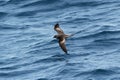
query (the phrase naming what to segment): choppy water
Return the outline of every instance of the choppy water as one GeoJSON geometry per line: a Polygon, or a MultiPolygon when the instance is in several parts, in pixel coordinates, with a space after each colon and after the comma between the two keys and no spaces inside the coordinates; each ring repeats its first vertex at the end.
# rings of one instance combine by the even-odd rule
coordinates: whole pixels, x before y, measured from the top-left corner
{"type": "Polygon", "coordinates": [[[120,0],[0,0],[0,80],[120,80],[120,0]],[[67,33],[77,33],[73,37],[69,38],[66,43],[67,48],[70,55],[65,55],[63,51],[59,47],[57,41],[52,37],[57,33],[53,29],[54,25],[59,22],[62,29],[67,33]]]}

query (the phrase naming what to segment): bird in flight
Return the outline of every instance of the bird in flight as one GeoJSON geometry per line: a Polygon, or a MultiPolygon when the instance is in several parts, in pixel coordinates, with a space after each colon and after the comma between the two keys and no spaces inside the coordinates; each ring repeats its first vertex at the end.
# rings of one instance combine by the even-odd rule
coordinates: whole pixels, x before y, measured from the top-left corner
{"type": "Polygon", "coordinates": [[[65,44],[66,38],[70,37],[71,36],[73,35],[68,35],[64,33],[62,29],[60,28],[58,23],[54,25],[54,30],[59,34],[55,35],[54,34],[54,38],[58,39],[59,45],[63,51],[67,54],[68,54],[67,51],[66,45],[65,44]]]}

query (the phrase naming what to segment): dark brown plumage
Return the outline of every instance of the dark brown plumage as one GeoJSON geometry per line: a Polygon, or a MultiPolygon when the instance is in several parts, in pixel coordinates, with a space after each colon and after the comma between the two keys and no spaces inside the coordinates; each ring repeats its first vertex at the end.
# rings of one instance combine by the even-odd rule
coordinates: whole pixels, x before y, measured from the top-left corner
{"type": "Polygon", "coordinates": [[[67,51],[65,43],[65,37],[63,36],[61,36],[57,39],[59,39],[59,45],[64,52],[67,53],[67,51]]]}
{"type": "Polygon", "coordinates": [[[63,35],[64,34],[63,30],[60,28],[58,23],[54,26],[54,30],[58,33],[59,36],[60,34],[63,35]]]}
{"type": "Polygon", "coordinates": [[[63,30],[59,27],[59,24],[56,24],[54,27],[54,29],[58,34],[53,37],[56,38],[59,40],[59,45],[63,51],[67,54],[67,51],[65,43],[67,37],[68,39],[69,35],[64,34],[63,30]]]}

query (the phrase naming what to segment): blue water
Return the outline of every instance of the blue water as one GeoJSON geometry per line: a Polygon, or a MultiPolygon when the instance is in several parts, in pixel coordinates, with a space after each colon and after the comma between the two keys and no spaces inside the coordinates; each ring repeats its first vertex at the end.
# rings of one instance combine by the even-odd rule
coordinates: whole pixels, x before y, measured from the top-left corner
{"type": "Polygon", "coordinates": [[[120,80],[120,0],[0,0],[0,80],[120,80]],[[57,33],[53,30],[55,23],[59,23],[61,27],[67,34],[76,33],[75,35],[68,39],[67,38],[66,44],[68,51],[69,55],[65,55],[58,45],[57,40],[52,37],[57,33]]]}

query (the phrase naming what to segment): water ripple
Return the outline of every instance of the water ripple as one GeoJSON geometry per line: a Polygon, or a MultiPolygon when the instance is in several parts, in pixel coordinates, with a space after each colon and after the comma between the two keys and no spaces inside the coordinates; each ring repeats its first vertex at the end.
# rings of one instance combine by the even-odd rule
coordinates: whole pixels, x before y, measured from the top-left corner
{"type": "Polygon", "coordinates": [[[0,80],[119,80],[120,68],[119,64],[120,60],[119,58],[120,46],[120,21],[119,17],[120,15],[119,6],[120,0],[104,0],[106,1],[100,0],[63,0],[65,1],[59,0],[0,0],[0,42],[1,40],[0,47],[0,80]],[[61,28],[64,32],[69,34],[73,33],[73,36],[66,40],[66,46],[70,55],[66,55],[60,48],[57,40],[52,38],[56,33],[54,30],[54,24],[59,23],[61,28]]]}

